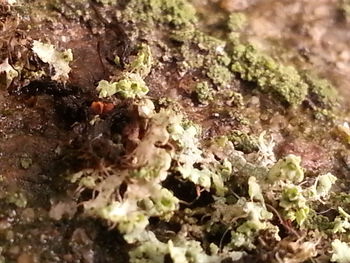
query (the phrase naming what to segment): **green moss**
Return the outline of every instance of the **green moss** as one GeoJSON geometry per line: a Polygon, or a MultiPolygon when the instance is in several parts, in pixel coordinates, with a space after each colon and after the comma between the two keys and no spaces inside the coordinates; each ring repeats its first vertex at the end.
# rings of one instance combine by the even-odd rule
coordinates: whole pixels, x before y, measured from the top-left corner
{"type": "Polygon", "coordinates": [[[210,66],[208,70],[207,75],[213,82],[216,85],[222,87],[227,87],[230,83],[232,80],[232,74],[231,72],[226,66],[218,64],[213,64],[215,65],[210,66]]]}
{"type": "Polygon", "coordinates": [[[306,83],[308,84],[309,88],[310,99],[314,101],[316,105],[317,105],[323,108],[330,108],[334,107],[337,103],[338,94],[337,91],[331,84],[328,80],[319,78],[316,76],[311,74],[307,74],[305,73],[303,77],[304,77],[306,83]]]}
{"type": "Polygon", "coordinates": [[[197,96],[198,101],[202,104],[208,104],[212,99],[213,101],[212,91],[210,87],[209,86],[208,82],[201,82],[197,84],[195,88],[195,92],[197,96]]]}
{"type": "MultiPolygon", "coordinates": [[[[241,93],[233,91],[229,91],[227,95],[231,102],[238,106],[242,107],[244,105],[243,96],[241,93]]],[[[241,120],[242,124],[245,123],[249,123],[249,121],[248,118],[246,122],[242,117],[241,120]]]]}
{"type": "MultiPolygon", "coordinates": [[[[58,0],[53,0],[49,1],[36,1],[37,3],[41,2],[46,4],[48,10],[57,11],[61,14],[64,14],[65,17],[72,20],[77,20],[81,19],[85,20],[89,19],[90,15],[90,2],[87,0],[66,0],[63,5],[62,1],[58,0]]],[[[40,8],[36,7],[36,9],[40,10],[40,8]]],[[[104,1],[106,0],[101,0],[104,1]]],[[[36,11],[35,9],[34,12],[36,11]]],[[[47,16],[42,16],[45,17],[47,16]]]]}
{"type": "Polygon", "coordinates": [[[184,0],[130,0],[122,14],[123,17],[135,22],[140,21],[140,22],[169,24],[178,27],[184,26],[192,23],[196,21],[196,12],[193,6],[184,0]]]}
{"type": "Polygon", "coordinates": [[[242,79],[256,83],[261,91],[275,94],[282,100],[290,105],[296,106],[301,104],[306,97],[308,89],[307,85],[294,67],[281,65],[273,59],[257,50],[256,48],[249,44],[244,45],[240,44],[238,45],[234,45],[231,51],[232,61],[231,70],[234,72],[239,74],[242,79]]]}
{"type": "Polygon", "coordinates": [[[226,137],[233,143],[233,144],[236,150],[242,151],[246,153],[250,153],[258,150],[258,140],[256,137],[249,135],[242,131],[236,130],[232,132],[226,137]]]}
{"type": "Polygon", "coordinates": [[[229,30],[234,31],[239,31],[243,29],[246,26],[247,22],[247,18],[244,13],[239,12],[235,12],[231,14],[230,15],[228,19],[228,23],[227,23],[229,30]]]}
{"type": "Polygon", "coordinates": [[[309,215],[305,221],[304,226],[304,227],[308,229],[313,230],[327,231],[332,229],[333,227],[333,223],[331,222],[330,221],[328,217],[318,214],[317,213],[317,212],[311,209],[310,210],[309,215]]]}
{"type": "Polygon", "coordinates": [[[209,65],[226,66],[230,65],[230,59],[228,55],[224,52],[225,42],[217,38],[208,35],[191,26],[185,29],[173,31],[171,39],[182,44],[179,50],[184,59],[183,64],[184,68],[193,70],[193,69],[197,68],[204,72],[206,75],[209,69],[209,65]],[[203,52],[198,52],[200,50],[203,52]]]}

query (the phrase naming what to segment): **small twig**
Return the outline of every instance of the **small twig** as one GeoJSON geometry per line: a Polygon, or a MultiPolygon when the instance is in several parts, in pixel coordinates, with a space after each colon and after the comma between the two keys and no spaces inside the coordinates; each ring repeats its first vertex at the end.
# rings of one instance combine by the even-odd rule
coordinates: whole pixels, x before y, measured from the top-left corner
{"type": "Polygon", "coordinates": [[[301,237],[297,231],[291,227],[287,226],[279,213],[274,207],[268,204],[265,205],[278,217],[278,219],[283,226],[290,232],[294,234],[299,240],[301,237]]]}
{"type": "Polygon", "coordinates": [[[219,249],[222,253],[223,245],[223,241],[225,237],[229,231],[230,229],[231,231],[231,226],[227,227],[227,228],[223,234],[220,240],[219,245],[219,249]]]}

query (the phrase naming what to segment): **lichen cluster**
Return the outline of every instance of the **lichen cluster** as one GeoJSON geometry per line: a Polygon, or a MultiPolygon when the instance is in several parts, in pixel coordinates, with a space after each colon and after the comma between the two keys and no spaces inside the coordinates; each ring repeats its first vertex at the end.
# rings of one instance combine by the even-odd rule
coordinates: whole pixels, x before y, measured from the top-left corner
{"type": "Polygon", "coordinates": [[[122,77],[117,80],[109,82],[105,80],[101,80],[97,86],[97,90],[99,93],[99,97],[102,98],[113,96],[114,94],[118,94],[124,98],[130,98],[141,97],[148,93],[149,89],[143,79],[150,73],[152,65],[152,58],[151,51],[149,46],[142,44],[137,55],[132,62],[128,65],[126,70],[122,77]]]}
{"type": "MultiPolygon", "coordinates": [[[[186,0],[130,0],[113,14],[126,28],[131,27],[130,37],[135,43],[127,59],[114,56],[115,71],[109,76],[99,79],[92,91],[95,101],[87,100],[91,108],[84,109],[84,117],[69,127],[84,134],[70,146],[81,143],[86,153],[78,157],[84,160],[78,170],[68,169],[61,175],[75,194],[72,198],[81,205],[77,217],[97,219],[120,234],[129,248],[129,263],[173,262],[178,263],[207,263],[246,260],[253,254],[259,262],[302,262],[323,257],[333,262],[342,263],[349,262],[350,198],[347,194],[336,192],[341,180],[328,171],[314,171],[303,165],[303,157],[296,154],[275,154],[275,141],[268,130],[255,130],[254,121],[250,130],[242,130],[231,124],[235,111],[245,112],[247,103],[245,96],[266,95],[272,98],[270,112],[275,108],[301,109],[306,101],[314,112],[334,111],[338,103],[336,90],[328,81],[298,70],[295,66],[281,63],[243,39],[241,33],[249,21],[243,13],[232,13],[226,17],[222,31],[214,35],[203,32],[198,24],[195,8],[186,0]],[[190,86],[180,91],[187,94],[191,102],[183,106],[182,102],[158,95],[166,95],[166,80],[152,98],[153,85],[149,80],[154,70],[164,69],[176,67],[176,85],[185,76],[190,75],[190,86]],[[199,109],[222,109],[226,110],[230,129],[209,132],[190,114],[199,109]],[[153,41],[155,26],[166,36],[165,40],[153,41]],[[108,142],[100,146],[105,157],[100,157],[94,148],[101,138],[108,142]],[[112,158],[108,154],[109,148],[116,150],[112,158]],[[94,112],[94,104],[103,108],[94,112]],[[104,104],[111,107],[103,111],[104,104]]],[[[62,51],[52,45],[34,40],[30,50],[38,60],[54,71],[33,71],[31,78],[39,79],[44,76],[58,83],[69,81],[70,65],[74,55],[70,49],[62,51]]],[[[0,64],[0,70],[6,74],[6,86],[18,78],[24,67],[15,68],[6,60],[0,64]]],[[[28,204],[22,193],[0,196],[8,203],[23,208],[28,204]]],[[[350,126],[345,123],[336,127],[344,142],[350,143],[350,126]]],[[[115,6],[115,1],[98,1],[98,7],[115,6]]],[[[68,17],[80,18],[86,12],[70,12],[68,17]]],[[[21,163],[23,169],[29,170],[31,163],[21,163]]],[[[211,122],[221,114],[207,115],[211,122]]],[[[76,5],[90,5],[85,1],[78,1],[76,5]]],[[[258,96],[249,102],[258,105],[258,96]]],[[[217,126],[226,124],[223,120],[217,126]]]]}

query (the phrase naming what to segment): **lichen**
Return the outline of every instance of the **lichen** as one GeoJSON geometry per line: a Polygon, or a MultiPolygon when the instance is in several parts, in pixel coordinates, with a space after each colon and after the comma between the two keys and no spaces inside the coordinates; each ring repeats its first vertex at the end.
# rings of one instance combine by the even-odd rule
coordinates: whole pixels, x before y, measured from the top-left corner
{"type": "MultiPolygon", "coordinates": [[[[211,133],[195,122],[190,120],[181,104],[167,99],[147,98],[148,89],[146,77],[151,73],[153,65],[162,68],[162,60],[157,61],[158,54],[151,54],[164,48],[166,54],[158,56],[177,66],[179,76],[194,73],[194,85],[188,89],[196,95],[201,108],[215,109],[215,103],[241,107],[246,102],[235,79],[236,74],[243,80],[252,82],[260,91],[271,94],[284,103],[296,107],[309,98],[321,108],[330,108],[334,105],[331,85],[321,80],[310,79],[291,66],[286,66],[248,44],[242,44],[238,32],[244,27],[245,19],[243,13],[230,14],[228,27],[232,42],[220,40],[223,32],[218,32],[215,37],[200,31],[195,24],[196,19],[193,7],[184,0],[133,0],[126,2],[123,11],[116,11],[122,25],[131,25],[137,32],[129,38],[137,42],[142,37],[143,44],[131,48],[131,55],[125,60],[117,56],[114,61],[119,71],[98,83],[97,90],[101,98],[111,97],[128,98],[127,105],[120,113],[117,105],[111,118],[104,116],[90,120],[91,127],[109,121],[125,113],[127,117],[126,124],[114,119],[119,129],[112,128],[113,138],[117,137],[122,156],[112,160],[103,159],[93,168],[87,168],[68,176],[68,180],[76,186],[76,197],[80,202],[82,216],[101,220],[120,233],[130,248],[130,263],[145,263],[170,261],[176,263],[209,263],[220,262],[225,259],[237,262],[245,253],[252,254],[265,250],[266,262],[301,262],[316,256],[318,237],[324,241],[347,235],[350,230],[349,216],[345,211],[347,207],[339,208],[337,216],[329,201],[331,190],[337,179],[331,173],[311,175],[301,165],[301,156],[289,155],[277,161],[274,151],[275,142],[272,135],[267,136],[265,131],[256,136],[254,129],[241,129],[233,125],[230,133],[207,141],[202,139],[211,133]],[[165,30],[166,42],[171,48],[162,43],[153,46],[154,36],[146,37],[154,27],[165,30]],[[323,209],[331,209],[331,217],[327,213],[323,209]],[[158,222],[163,233],[157,232],[158,222]]],[[[115,103],[119,103],[119,99],[109,98],[115,103]]],[[[233,113],[229,110],[228,118],[232,119],[233,113]]],[[[108,5],[110,1],[96,1],[108,5]]],[[[96,138],[106,135],[99,132],[96,138]]]]}
{"type": "Polygon", "coordinates": [[[24,154],[20,159],[20,164],[21,168],[25,169],[25,170],[30,168],[32,166],[33,162],[33,160],[26,154],[24,154]]]}
{"type": "Polygon", "coordinates": [[[43,62],[48,64],[54,68],[55,74],[52,78],[54,80],[60,80],[64,81],[68,79],[68,75],[71,69],[69,64],[73,59],[73,54],[70,48],[62,52],[57,50],[53,45],[34,40],[32,49],[43,62]]]}
{"type": "Polygon", "coordinates": [[[347,263],[350,262],[350,248],[349,244],[346,243],[339,240],[340,239],[336,239],[332,242],[332,245],[333,253],[331,258],[331,262],[343,263],[347,263]]]}
{"type": "Polygon", "coordinates": [[[300,187],[296,186],[286,186],[283,190],[281,198],[279,204],[283,209],[284,216],[285,218],[291,220],[289,221],[294,221],[294,220],[300,225],[302,225],[309,215],[310,209],[306,203],[307,203],[307,199],[303,196],[302,190],[300,187]]]}
{"type": "MultiPolygon", "coordinates": [[[[255,249],[254,241],[259,232],[260,231],[265,230],[269,228],[276,228],[268,222],[271,220],[273,215],[267,211],[265,207],[261,204],[253,202],[246,202],[243,206],[243,210],[246,214],[245,216],[246,218],[245,222],[238,226],[236,230],[231,231],[231,243],[228,245],[234,248],[241,248],[243,247],[249,249],[255,249]]],[[[275,237],[277,241],[280,239],[277,233],[275,237]]]]}
{"type": "Polygon", "coordinates": [[[210,263],[219,262],[226,258],[231,258],[231,260],[238,260],[242,257],[243,253],[241,252],[236,252],[226,253],[220,252],[215,255],[209,255],[204,251],[199,242],[192,240],[187,240],[183,237],[174,240],[170,240],[166,243],[161,242],[151,233],[147,233],[148,237],[141,245],[134,249],[129,252],[130,259],[130,263],[162,263],[166,261],[167,254],[173,263],[210,263]]]}
{"type": "Polygon", "coordinates": [[[128,72],[133,73],[135,73],[141,76],[141,77],[145,77],[150,74],[153,62],[153,59],[151,50],[149,46],[145,44],[141,44],[141,45],[137,54],[137,55],[128,66],[128,72]]]}
{"type": "Polygon", "coordinates": [[[280,180],[285,181],[289,181],[295,183],[300,183],[304,178],[304,172],[302,167],[301,166],[301,158],[298,156],[291,154],[279,160],[270,170],[268,176],[268,180],[271,182],[279,181],[280,180]]]}
{"type": "Polygon", "coordinates": [[[16,205],[16,206],[20,208],[24,208],[26,207],[28,202],[26,196],[21,192],[10,192],[6,193],[6,199],[7,203],[16,205]]]}
{"type": "Polygon", "coordinates": [[[117,82],[109,82],[105,80],[101,80],[96,88],[99,93],[99,97],[102,98],[109,97],[118,94],[124,98],[130,98],[141,97],[148,93],[149,90],[145,83],[138,75],[134,74],[128,74],[127,77],[117,82]]]}
{"type": "Polygon", "coordinates": [[[350,145],[350,128],[348,123],[347,122],[343,122],[345,123],[339,124],[337,125],[335,131],[336,135],[338,135],[345,143],[350,145]]]}
{"type": "Polygon", "coordinates": [[[111,81],[101,80],[96,88],[99,93],[99,97],[102,98],[109,97],[118,94],[123,98],[140,98],[147,94],[149,90],[144,80],[150,73],[152,67],[153,61],[151,50],[149,46],[145,44],[142,44],[139,49],[138,53],[127,67],[121,78],[119,80],[111,81]]]}

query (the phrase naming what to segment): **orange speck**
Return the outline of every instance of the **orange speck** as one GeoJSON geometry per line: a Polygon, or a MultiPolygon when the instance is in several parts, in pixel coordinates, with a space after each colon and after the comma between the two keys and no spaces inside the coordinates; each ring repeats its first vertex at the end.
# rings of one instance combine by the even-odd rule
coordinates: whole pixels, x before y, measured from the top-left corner
{"type": "Polygon", "coordinates": [[[115,106],[114,105],[113,103],[107,103],[99,101],[94,101],[93,103],[92,101],[91,107],[90,107],[93,112],[93,113],[98,114],[105,114],[113,110],[115,106]]]}

